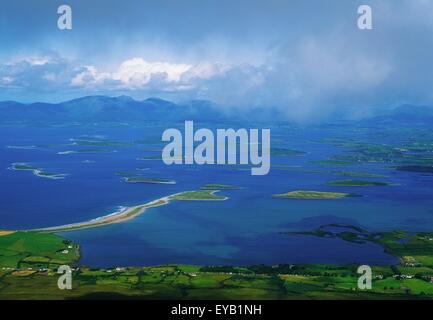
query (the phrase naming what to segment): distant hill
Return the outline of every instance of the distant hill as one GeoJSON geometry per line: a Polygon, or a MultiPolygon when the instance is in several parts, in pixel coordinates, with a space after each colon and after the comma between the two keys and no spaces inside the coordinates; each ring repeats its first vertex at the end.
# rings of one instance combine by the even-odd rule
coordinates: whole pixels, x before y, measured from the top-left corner
{"type": "Polygon", "coordinates": [[[36,102],[38,103],[27,104],[11,101],[0,102],[0,121],[46,121],[50,122],[81,121],[131,121],[154,120],[215,120],[223,118],[224,114],[218,110],[216,106],[209,102],[205,101],[192,101],[182,104],[178,104],[168,101],[156,98],[151,98],[141,101],[139,101],[127,96],[112,97],[102,96],[87,96],[80,98],[55,104],[36,102]]]}
{"type": "MultiPolygon", "coordinates": [[[[251,121],[261,121],[288,122],[287,117],[281,109],[268,107],[256,108],[232,108],[230,112],[208,101],[202,100],[194,100],[181,103],[176,103],[157,98],[151,98],[144,100],[135,100],[128,96],[109,97],[105,96],[87,96],[76,99],[59,103],[45,103],[41,102],[26,104],[13,101],[6,101],[0,102],[0,122],[63,122],[102,122],[107,121],[111,122],[134,121],[182,121],[186,120],[205,121],[212,121],[225,120],[246,122],[251,121]]],[[[433,124],[433,107],[427,106],[403,105],[396,108],[380,112],[363,119],[361,123],[380,124],[416,123],[433,124]]],[[[334,114],[328,121],[333,122],[343,120],[351,117],[334,114]]],[[[355,120],[345,120],[350,122],[355,120]]]]}
{"type": "Polygon", "coordinates": [[[380,123],[412,123],[433,124],[433,107],[431,106],[408,105],[406,104],[398,107],[376,116],[367,120],[372,121],[380,123]]]}

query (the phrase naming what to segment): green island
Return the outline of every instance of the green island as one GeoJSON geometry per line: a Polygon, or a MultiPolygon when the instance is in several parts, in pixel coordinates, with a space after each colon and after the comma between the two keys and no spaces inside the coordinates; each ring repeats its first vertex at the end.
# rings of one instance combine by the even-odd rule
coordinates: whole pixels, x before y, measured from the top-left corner
{"type": "Polygon", "coordinates": [[[355,187],[359,187],[380,186],[390,186],[391,184],[387,182],[374,181],[360,180],[334,180],[336,181],[331,181],[327,183],[327,185],[332,186],[340,186],[355,187]]]}
{"type": "Polygon", "coordinates": [[[270,153],[273,156],[280,157],[284,157],[301,156],[306,154],[306,153],[302,151],[294,150],[283,148],[271,148],[270,153]]]}
{"type": "Polygon", "coordinates": [[[18,171],[32,171],[32,172],[35,176],[40,177],[52,179],[63,179],[68,174],[63,174],[47,172],[42,169],[34,167],[26,163],[13,163],[9,169],[11,170],[18,171]]]}
{"type": "Polygon", "coordinates": [[[231,185],[219,184],[206,184],[200,187],[201,190],[236,190],[240,189],[240,187],[231,185]]]}
{"type": "Polygon", "coordinates": [[[201,191],[195,191],[185,192],[174,195],[170,197],[170,200],[191,201],[220,201],[227,200],[228,198],[224,196],[215,195],[215,193],[220,190],[204,191],[205,190],[201,191]]]}
{"type": "Polygon", "coordinates": [[[314,200],[319,199],[317,200],[324,199],[322,200],[331,199],[339,199],[349,197],[354,195],[352,194],[336,192],[329,192],[309,191],[299,190],[297,191],[293,191],[281,194],[277,194],[273,195],[274,198],[287,199],[299,199],[314,200]]]}
{"type": "Polygon", "coordinates": [[[332,165],[345,166],[352,165],[355,163],[353,162],[344,160],[340,160],[335,158],[330,158],[332,159],[320,160],[316,160],[310,161],[311,163],[325,165],[332,165]]]}
{"type": "Polygon", "coordinates": [[[96,154],[105,153],[116,152],[114,151],[102,149],[80,149],[79,150],[75,150],[61,151],[56,153],[60,155],[77,154],[96,154]]]}
{"type": "Polygon", "coordinates": [[[159,184],[176,184],[176,181],[172,180],[156,178],[152,178],[136,176],[134,177],[125,177],[125,181],[128,183],[140,183],[159,184]]]}
{"type": "Polygon", "coordinates": [[[82,138],[75,139],[73,138],[69,140],[72,141],[72,145],[90,147],[97,147],[101,146],[103,147],[114,146],[118,147],[123,146],[129,146],[133,145],[131,143],[113,140],[106,139],[102,138],[94,138],[90,139],[82,138]]]}
{"type": "Polygon", "coordinates": [[[14,170],[28,170],[32,171],[38,169],[28,164],[24,163],[13,163],[11,167],[13,171],[14,170]]]}
{"type": "Polygon", "coordinates": [[[366,177],[377,178],[381,178],[386,177],[385,175],[381,174],[370,173],[364,172],[357,172],[345,171],[344,171],[336,173],[342,176],[359,177],[366,177]]]}
{"type": "MultiPolygon", "coordinates": [[[[362,241],[373,241],[383,246],[386,251],[401,259],[398,265],[382,265],[372,266],[373,281],[371,290],[360,290],[357,286],[358,276],[357,265],[299,264],[291,264],[240,266],[215,266],[167,265],[144,267],[134,267],[114,266],[110,268],[90,268],[79,264],[79,246],[54,234],[31,232],[0,231],[0,299],[156,299],[239,299],[243,300],[264,299],[433,299],[433,233],[421,233],[411,234],[399,231],[371,234],[357,226],[329,225],[318,228],[330,236],[337,236],[353,241],[349,236],[338,236],[343,232],[354,234],[351,237],[359,237],[364,234],[362,241]],[[58,277],[57,270],[59,265],[71,265],[73,282],[72,290],[59,290],[57,286],[58,277]],[[331,227],[342,228],[342,232],[332,232],[326,230],[331,227]]],[[[314,229],[309,233],[324,237],[314,229]]],[[[298,232],[300,236],[309,232],[298,232]]]]}
{"type": "MultiPolygon", "coordinates": [[[[299,166],[293,166],[277,164],[272,164],[272,168],[276,170],[283,170],[299,172],[312,173],[317,173],[321,174],[325,173],[328,174],[332,174],[347,177],[358,177],[379,178],[386,178],[387,176],[383,174],[370,173],[366,172],[360,172],[346,171],[334,170],[312,169],[299,166]]],[[[321,162],[323,161],[318,161],[321,162]]]]}
{"type": "Polygon", "coordinates": [[[396,169],[399,171],[403,171],[419,173],[433,173],[433,166],[414,165],[406,165],[404,166],[398,166],[396,169]]]}
{"type": "Polygon", "coordinates": [[[158,178],[144,177],[140,175],[135,174],[126,172],[117,172],[116,175],[123,177],[123,180],[128,183],[138,183],[159,184],[176,184],[176,181],[167,179],[158,178]]]}

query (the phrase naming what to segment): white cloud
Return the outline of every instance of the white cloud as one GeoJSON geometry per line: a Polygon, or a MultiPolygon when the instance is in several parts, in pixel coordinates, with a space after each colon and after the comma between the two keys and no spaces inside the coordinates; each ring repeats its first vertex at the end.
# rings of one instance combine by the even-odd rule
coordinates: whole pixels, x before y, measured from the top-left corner
{"type": "Polygon", "coordinates": [[[82,71],[78,72],[71,80],[71,85],[74,86],[78,86],[80,87],[85,86],[94,87],[98,85],[103,85],[105,81],[109,79],[111,74],[107,73],[102,73],[98,72],[97,68],[93,66],[84,66],[82,71]]]}
{"type": "Polygon", "coordinates": [[[100,71],[94,66],[86,66],[71,79],[71,85],[75,86],[91,88],[105,88],[129,90],[137,90],[156,89],[162,92],[167,91],[182,91],[191,90],[200,86],[201,82],[223,74],[228,71],[231,67],[221,63],[214,63],[204,62],[193,65],[184,63],[154,62],[147,61],[142,58],[133,58],[121,62],[114,72],[108,72],[100,71]]]}
{"type": "Polygon", "coordinates": [[[19,56],[21,57],[16,57],[8,64],[13,65],[19,63],[25,62],[31,65],[32,66],[42,66],[50,63],[54,60],[51,57],[47,56],[19,56]]]}
{"type": "Polygon", "coordinates": [[[125,86],[140,87],[149,83],[154,75],[162,75],[166,82],[179,82],[182,75],[190,69],[191,69],[191,65],[185,64],[179,64],[163,62],[148,62],[141,58],[132,58],[134,59],[127,60],[121,63],[117,71],[111,76],[115,80],[120,80],[125,86]]]}
{"type": "Polygon", "coordinates": [[[6,84],[11,84],[14,80],[13,78],[8,76],[5,76],[1,78],[2,84],[8,85],[6,84]]]}

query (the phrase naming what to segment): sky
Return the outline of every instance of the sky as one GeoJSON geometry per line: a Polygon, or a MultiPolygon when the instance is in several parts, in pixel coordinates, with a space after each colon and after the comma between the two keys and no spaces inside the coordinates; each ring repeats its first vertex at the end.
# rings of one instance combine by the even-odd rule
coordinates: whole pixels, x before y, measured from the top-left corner
{"type": "Polygon", "coordinates": [[[6,3],[2,0],[0,14],[0,100],[58,102],[88,95],[128,95],[136,99],[158,97],[174,101],[211,100],[222,108],[250,109],[258,107],[278,108],[291,119],[307,119],[348,112],[355,117],[361,117],[378,110],[405,104],[433,104],[433,0],[386,0],[374,1],[330,0],[326,1],[308,0],[291,1],[271,0],[128,0],[122,1],[100,0],[49,0],[39,1],[17,0],[6,3]],[[357,25],[358,7],[364,3],[372,8],[373,30],[360,30],[357,25]],[[57,7],[67,3],[72,9],[72,30],[59,30],[57,7]]]}

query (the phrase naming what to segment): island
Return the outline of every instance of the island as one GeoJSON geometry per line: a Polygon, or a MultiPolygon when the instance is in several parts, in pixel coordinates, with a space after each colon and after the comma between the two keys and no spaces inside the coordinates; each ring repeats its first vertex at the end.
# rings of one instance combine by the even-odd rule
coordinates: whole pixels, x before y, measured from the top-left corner
{"type": "Polygon", "coordinates": [[[176,181],[167,179],[157,178],[146,177],[139,175],[131,173],[123,172],[117,172],[116,175],[123,177],[123,180],[128,183],[138,183],[159,184],[176,184],[176,181]]]}
{"type": "Polygon", "coordinates": [[[206,184],[201,187],[202,190],[235,190],[240,189],[240,187],[232,185],[218,184],[206,184]]]}
{"type": "Polygon", "coordinates": [[[296,150],[293,150],[285,148],[271,148],[270,154],[273,156],[280,157],[284,157],[301,156],[306,154],[305,152],[296,150]]]}
{"type": "Polygon", "coordinates": [[[391,184],[387,182],[374,181],[360,180],[334,180],[336,181],[331,181],[327,183],[327,185],[332,186],[337,186],[354,187],[358,187],[379,186],[390,186],[391,184]]]}
{"type": "Polygon", "coordinates": [[[287,199],[298,199],[317,200],[324,199],[322,200],[331,199],[339,199],[354,196],[353,194],[336,192],[330,192],[310,191],[299,190],[297,191],[293,191],[281,194],[274,194],[273,196],[274,198],[287,199]]]}
{"type": "Polygon", "coordinates": [[[136,176],[134,177],[126,177],[124,178],[125,182],[130,183],[140,183],[159,184],[176,184],[176,181],[172,180],[156,178],[152,178],[136,176]]]}
{"type": "Polygon", "coordinates": [[[374,173],[362,172],[340,171],[342,172],[338,172],[336,173],[343,176],[358,177],[365,177],[378,178],[382,178],[386,177],[386,175],[374,173]]]}
{"type": "Polygon", "coordinates": [[[19,171],[32,171],[32,172],[35,176],[52,179],[62,179],[68,175],[66,174],[52,173],[44,171],[43,169],[37,168],[30,165],[26,163],[13,163],[9,168],[10,170],[19,171]]]}
{"type": "Polygon", "coordinates": [[[214,190],[210,191],[197,191],[185,192],[174,195],[170,197],[170,200],[191,201],[223,201],[229,199],[227,198],[228,197],[215,195],[215,193],[219,191],[220,190],[214,190]]]}
{"type": "Polygon", "coordinates": [[[80,149],[78,150],[74,150],[60,151],[56,153],[59,155],[78,154],[96,154],[105,153],[116,152],[115,150],[111,151],[112,150],[98,149],[80,149]]]}
{"type": "Polygon", "coordinates": [[[424,173],[433,174],[433,166],[417,165],[402,165],[404,166],[399,166],[395,168],[399,171],[403,171],[419,173],[424,173]]]}

